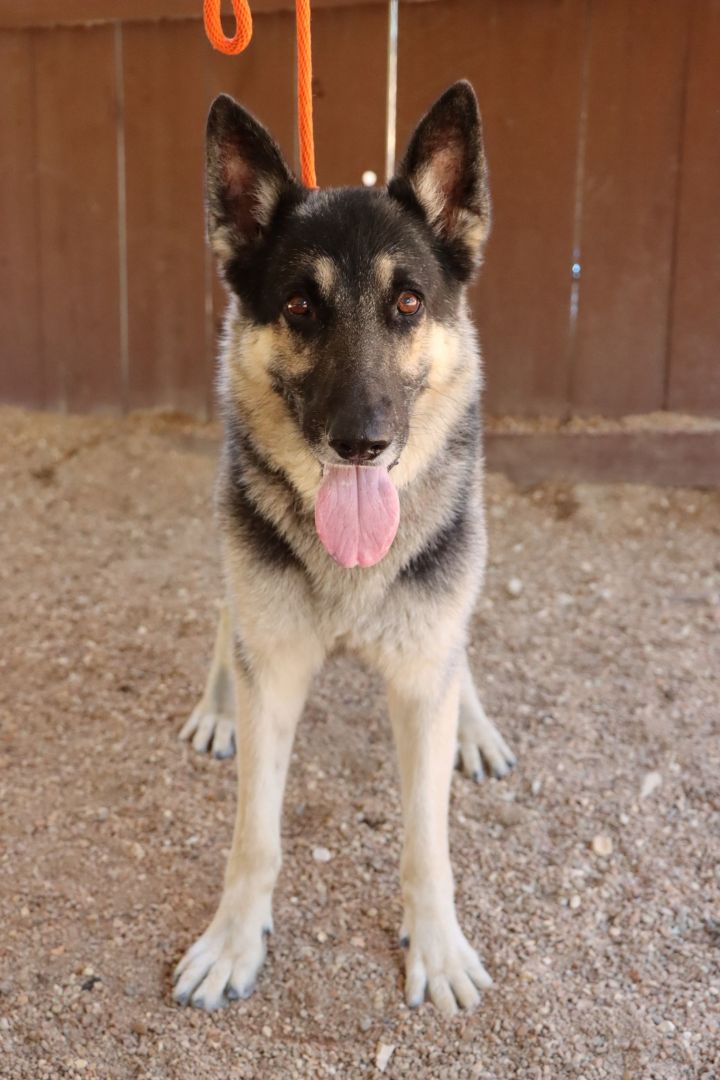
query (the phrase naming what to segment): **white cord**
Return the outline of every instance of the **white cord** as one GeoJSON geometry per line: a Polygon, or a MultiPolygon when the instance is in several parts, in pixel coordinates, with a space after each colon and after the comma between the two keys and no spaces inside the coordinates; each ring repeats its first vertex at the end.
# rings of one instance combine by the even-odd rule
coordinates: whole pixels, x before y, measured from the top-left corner
{"type": "Polygon", "coordinates": [[[386,125],[386,160],[385,165],[386,181],[390,180],[394,174],[396,147],[397,89],[398,12],[399,0],[388,0],[388,41],[387,74],[386,125]]]}

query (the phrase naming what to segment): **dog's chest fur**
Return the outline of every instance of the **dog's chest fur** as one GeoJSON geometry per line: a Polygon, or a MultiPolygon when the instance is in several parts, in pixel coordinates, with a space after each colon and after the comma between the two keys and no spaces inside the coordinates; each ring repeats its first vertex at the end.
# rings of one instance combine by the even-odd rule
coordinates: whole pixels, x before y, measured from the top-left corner
{"type": "Polygon", "coordinates": [[[221,528],[229,549],[258,586],[261,582],[268,597],[284,592],[289,604],[301,605],[328,644],[360,648],[394,625],[399,632],[423,611],[435,613],[448,606],[473,604],[485,560],[485,531],[482,504],[482,468],[478,390],[479,359],[473,337],[464,337],[467,356],[455,380],[457,393],[441,393],[426,403],[432,425],[421,417],[404,452],[406,466],[416,456],[419,468],[400,486],[400,528],[388,555],[376,567],[348,570],[335,564],[319,541],[314,525],[313,502],[322,477],[320,467],[313,461],[315,489],[308,483],[302,435],[286,412],[274,428],[272,445],[262,445],[263,423],[258,424],[253,392],[245,380],[242,361],[229,338],[224,360],[223,395],[226,431],[218,489],[221,528]],[[299,464],[294,477],[283,469],[277,449],[288,443],[299,464]]]}

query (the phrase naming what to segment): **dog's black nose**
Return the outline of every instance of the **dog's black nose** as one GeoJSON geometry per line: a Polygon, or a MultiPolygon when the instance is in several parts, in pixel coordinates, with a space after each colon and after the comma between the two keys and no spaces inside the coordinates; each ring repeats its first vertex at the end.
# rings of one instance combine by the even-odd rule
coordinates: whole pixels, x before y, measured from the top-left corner
{"type": "Polygon", "coordinates": [[[390,440],[357,438],[353,439],[333,438],[328,442],[339,456],[350,462],[359,463],[370,461],[378,457],[390,444],[390,440]]]}

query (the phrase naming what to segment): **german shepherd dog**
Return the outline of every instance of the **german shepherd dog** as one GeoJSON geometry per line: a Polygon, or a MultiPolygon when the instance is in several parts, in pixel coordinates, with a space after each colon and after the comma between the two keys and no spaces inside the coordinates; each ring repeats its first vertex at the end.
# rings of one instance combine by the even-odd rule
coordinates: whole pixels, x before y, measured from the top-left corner
{"type": "Polygon", "coordinates": [[[225,434],[219,477],[218,501],[227,595],[205,694],[181,734],[221,757],[237,752],[239,787],[237,815],[222,897],[213,920],[177,966],[174,997],[209,1011],[253,991],[272,926],[272,896],[281,861],[280,825],[282,801],[293,737],[313,677],[329,653],[350,649],[385,676],[390,718],[399,758],[404,826],[401,872],[407,1003],[414,1007],[428,997],[446,1014],[475,1006],[491,979],[456,921],[447,829],[449,789],[456,752],[467,775],[503,777],[514,763],[512,753],[480,706],[465,652],[470,618],[482,578],[486,554],[479,413],[480,355],[465,296],[489,230],[490,206],[479,110],[471,85],[461,81],[447,90],[419,123],[396,175],[385,189],[307,190],[296,180],[266,129],[226,95],[212,104],[207,127],[207,186],[209,234],[229,296],[219,379],[225,434]]]}

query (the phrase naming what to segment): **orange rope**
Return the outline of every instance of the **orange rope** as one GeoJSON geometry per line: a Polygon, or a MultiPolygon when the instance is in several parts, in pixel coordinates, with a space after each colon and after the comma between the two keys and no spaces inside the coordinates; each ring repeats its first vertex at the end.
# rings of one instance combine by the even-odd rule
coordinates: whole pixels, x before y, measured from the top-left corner
{"type": "Polygon", "coordinates": [[[301,166],[301,175],[306,186],[313,188],[317,187],[314,152],[312,85],[312,68],[310,14],[310,0],[296,0],[297,66],[298,129],[301,166]]]}
{"type": "MultiPolygon", "coordinates": [[[[310,10],[310,0],[296,0],[297,71],[298,126],[301,172],[303,183],[310,188],[317,188],[314,148],[312,88],[312,68],[310,10]]],[[[225,35],[220,18],[221,0],[203,0],[203,15],[205,32],[213,48],[226,55],[237,55],[246,48],[252,38],[252,19],[248,0],[231,0],[236,24],[235,35],[230,38],[225,35]]]]}
{"type": "Polygon", "coordinates": [[[236,34],[231,38],[226,37],[220,19],[220,0],[204,0],[203,13],[205,32],[213,48],[227,55],[237,55],[247,47],[252,37],[252,18],[249,6],[248,0],[232,0],[233,11],[236,23],[236,34]]]}

